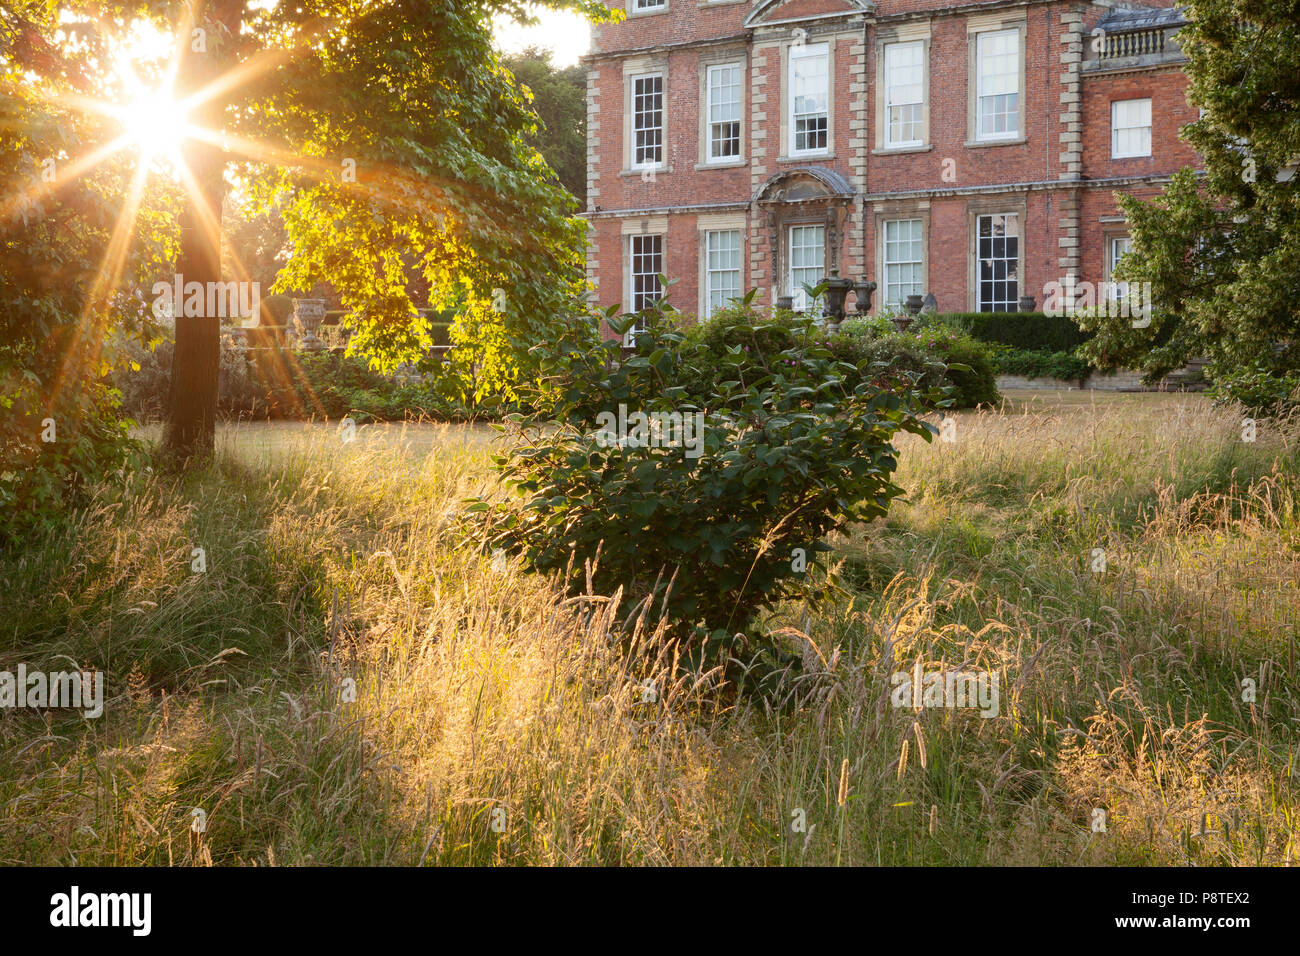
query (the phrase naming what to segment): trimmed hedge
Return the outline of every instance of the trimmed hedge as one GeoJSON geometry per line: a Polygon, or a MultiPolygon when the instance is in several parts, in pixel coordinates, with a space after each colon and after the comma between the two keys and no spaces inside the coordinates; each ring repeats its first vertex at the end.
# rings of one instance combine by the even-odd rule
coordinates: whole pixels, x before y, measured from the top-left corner
{"type": "Polygon", "coordinates": [[[293,298],[283,294],[274,294],[262,300],[261,307],[260,325],[271,327],[277,326],[282,327],[286,325],[291,321],[293,312],[293,298]]]}
{"type": "MultiPolygon", "coordinates": [[[[369,368],[365,361],[333,352],[310,354],[285,349],[279,342],[280,327],[246,329],[256,347],[245,351],[235,348],[229,334],[222,337],[219,376],[219,412],[225,417],[252,419],[338,419],[349,414],[358,422],[426,417],[438,420],[468,420],[500,417],[509,408],[492,405],[473,407],[446,395],[440,387],[444,382],[435,369],[418,382],[380,375],[369,368]]],[[[139,367],[122,366],[114,370],[110,383],[121,392],[122,411],[139,422],[159,421],[165,415],[174,345],[167,338],[152,350],[127,337],[118,344],[139,367]]]]}
{"type": "Polygon", "coordinates": [[[1052,316],[1039,312],[1019,312],[1011,313],[977,312],[973,313],[938,313],[932,319],[963,331],[978,341],[1007,346],[1023,351],[1052,353],[1069,352],[1090,339],[1093,333],[1083,331],[1068,316],[1052,316]]]}
{"type": "Polygon", "coordinates": [[[1030,379],[1051,378],[1083,384],[1091,375],[1093,370],[1089,363],[1072,352],[1062,351],[1054,352],[1022,350],[999,345],[994,347],[993,364],[997,374],[1022,376],[1030,379]]]}
{"type": "Polygon", "coordinates": [[[436,380],[428,377],[422,382],[401,382],[375,372],[362,360],[328,352],[309,354],[278,349],[250,351],[247,372],[240,381],[233,381],[222,401],[222,410],[228,415],[253,418],[298,419],[327,417],[336,420],[348,414],[358,422],[400,420],[425,417],[441,420],[461,420],[500,417],[501,409],[472,409],[441,394],[436,380]]]}
{"type": "MultiPolygon", "coordinates": [[[[270,348],[284,345],[286,332],[293,327],[290,315],[290,321],[280,324],[261,324],[256,327],[246,329],[247,341],[250,348],[270,348]]],[[[430,323],[434,346],[451,346],[450,331],[452,321],[436,320],[430,323]]],[[[336,326],[340,324],[343,316],[348,314],[346,310],[334,310],[327,313],[322,326],[336,326]]]]}

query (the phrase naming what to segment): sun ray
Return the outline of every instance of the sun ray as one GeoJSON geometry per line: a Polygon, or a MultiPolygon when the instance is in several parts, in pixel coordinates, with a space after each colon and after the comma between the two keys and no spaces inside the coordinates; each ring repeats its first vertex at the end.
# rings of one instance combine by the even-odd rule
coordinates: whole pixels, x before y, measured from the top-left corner
{"type": "Polygon", "coordinates": [[[0,220],[7,219],[29,205],[43,201],[81,177],[129,145],[129,137],[123,135],[66,164],[55,163],[55,179],[51,181],[38,180],[31,187],[20,190],[0,202],[0,220]]]}
{"type": "MultiPolygon", "coordinates": [[[[59,373],[53,395],[59,391],[86,338],[103,330],[113,295],[118,291],[153,159],[165,158],[190,198],[206,240],[220,249],[222,230],[218,212],[208,208],[195,175],[178,148],[182,140],[197,140],[253,162],[291,169],[303,177],[338,190],[341,196],[381,203],[406,216],[431,216],[444,223],[450,209],[474,210],[525,245],[532,240],[526,230],[521,234],[508,226],[492,190],[457,179],[443,179],[376,163],[355,181],[343,180],[338,162],[220,129],[224,118],[213,118],[213,130],[188,119],[204,107],[287,63],[294,54],[325,39],[340,25],[320,19],[304,25],[287,46],[262,51],[184,95],[174,93],[178,65],[188,53],[184,48],[190,34],[188,12],[176,23],[172,64],[160,81],[150,84],[141,80],[131,63],[122,59],[118,71],[121,88],[135,93],[127,103],[75,93],[49,96],[49,102],[75,113],[100,116],[125,126],[121,134],[86,154],[58,167],[52,182],[41,181],[0,200],[0,216],[7,217],[60,191],[123,151],[136,150],[139,160],[59,373]]],[[[236,256],[227,256],[226,265],[240,281],[250,281],[248,268],[236,256]]],[[[289,375],[299,364],[296,356],[277,353],[278,374],[289,375]]],[[[319,397],[309,392],[309,400],[318,414],[325,415],[319,397]]]]}
{"type": "Polygon", "coordinates": [[[112,295],[117,291],[133,234],[136,219],[147,178],[147,170],[142,163],[136,170],[111,234],[103,257],[97,270],[57,375],[51,387],[47,402],[48,407],[52,409],[67,377],[72,370],[82,343],[90,332],[88,325],[93,321],[95,326],[92,338],[97,344],[94,361],[98,361],[99,347],[107,321],[107,311],[112,295]]]}
{"type": "MultiPolygon", "coordinates": [[[[220,224],[205,200],[198,180],[187,165],[180,170],[183,184],[189,194],[200,217],[200,227],[204,229],[209,242],[220,244],[221,238],[220,224]]],[[[312,388],[296,356],[288,353],[288,361],[297,374],[292,376],[285,362],[285,354],[283,349],[274,349],[273,357],[277,365],[273,372],[282,382],[295,381],[304,383],[308,398],[315,412],[323,418],[327,417],[323,404],[312,388]]],[[[232,271],[239,281],[249,281],[249,272],[236,253],[231,248],[232,271]]],[[[296,411],[305,411],[300,406],[296,411]]]]}

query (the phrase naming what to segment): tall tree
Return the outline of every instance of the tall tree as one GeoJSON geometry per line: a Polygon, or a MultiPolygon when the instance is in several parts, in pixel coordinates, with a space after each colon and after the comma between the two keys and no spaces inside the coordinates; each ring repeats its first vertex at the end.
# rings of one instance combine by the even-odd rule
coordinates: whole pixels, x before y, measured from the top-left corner
{"type": "Polygon", "coordinates": [[[538,128],[530,139],[556,174],[561,184],[584,206],[586,202],[586,71],[580,64],[563,68],[553,65],[550,50],[528,48],[520,53],[507,57],[504,62],[516,78],[531,94],[533,107],[539,118],[538,128]]]}
{"type": "MultiPolygon", "coordinates": [[[[198,315],[188,315],[179,302],[173,303],[176,321],[165,446],[179,459],[212,453],[219,385],[220,319],[214,298],[205,296],[198,315]]],[[[175,92],[182,100],[194,100],[188,119],[200,130],[220,130],[224,124],[226,105],[220,78],[232,68],[235,38],[241,34],[244,0],[198,0],[186,11],[194,16],[180,25],[176,47],[177,73],[175,92]]],[[[179,222],[181,234],[177,271],[185,288],[195,281],[204,289],[222,281],[221,256],[221,220],[226,187],[224,174],[225,156],[220,146],[207,139],[184,137],[180,144],[180,155],[190,180],[179,222]]]]}
{"type": "Polygon", "coordinates": [[[1135,244],[1115,273],[1118,279],[1151,282],[1153,309],[1149,326],[1122,317],[1086,316],[1080,322],[1099,331],[1088,347],[1101,364],[1139,367],[1155,378],[1181,367],[1191,356],[1210,355],[1219,373],[1259,361],[1275,371],[1300,369],[1300,173],[1300,25],[1294,0],[1190,0],[1182,6],[1189,23],[1178,33],[1178,42],[1188,58],[1189,100],[1203,109],[1202,118],[1184,128],[1181,135],[1204,155],[1204,179],[1185,169],[1176,175],[1160,197],[1148,202],[1120,196],[1135,244]]]}
{"type": "MultiPolygon", "coordinates": [[[[0,13],[15,50],[25,42],[24,69],[7,69],[6,81],[26,97],[52,102],[77,91],[68,69],[68,35],[80,32],[120,44],[133,24],[146,20],[176,38],[175,87],[190,112],[179,138],[184,210],[159,228],[181,230],[180,252],[173,269],[156,269],[152,281],[168,281],[175,270],[188,283],[247,279],[240,262],[220,274],[220,209],[227,176],[237,174],[255,204],[281,203],[292,253],[276,291],[306,290],[326,279],[360,321],[354,344],[387,369],[433,344],[408,292],[412,266],[443,301],[463,303],[468,325],[487,329],[498,347],[485,379],[503,388],[535,369],[529,348],[582,325],[582,223],[571,216],[573,204],[529,139],[537,122],[526,98],[491,47],[493,17],[528,18],[521,0],[314,0],[309,4],[206,0],[167,3],[22,0],[0,13]]],[[[219,326],[206,298],[197,315],[179,315],[168,446],[184,459],[212,449],[219,326]]],[[[91,173],[98,149],[112,157],[132,145],[101,122],[53,191],[69,190],[91,173]]],[[[611,15],[597,0],[543,0],[545,6],[581,10],[597,20],[611,15]]],[[[79,69],[107,72],[111,57],[79,58],[79,69]]],[[[124,277],[125,256],[106,271],[115,289],[124,277]]],[[[93,113],[97,89],[77,102],[93,113]]],[[[97,104],[111,115],[112,101],[97,104]]]]}
{"type": "Polygon", "coordinates": [[[146,188],[146,178],[127,152],[104,148],[121,133],[116,122],[107,112],[80,108],[81,102],[113,99],[121,91],[100,67],[109,58],[113,25],[87,20],[60,23],[58,10],[43,0],[13,0],[0,7],[0,282],[0,540],[56,518],[59,508],[92,477],[117,468],[126,450],[125,427],[119,422],[113,394],[101,379],[113,357],[104,341],[110,324],[146,339],[154,335],[145,297],[134,294],[164,273],[177,256],[178,193],[166,179],[146,188]]]}

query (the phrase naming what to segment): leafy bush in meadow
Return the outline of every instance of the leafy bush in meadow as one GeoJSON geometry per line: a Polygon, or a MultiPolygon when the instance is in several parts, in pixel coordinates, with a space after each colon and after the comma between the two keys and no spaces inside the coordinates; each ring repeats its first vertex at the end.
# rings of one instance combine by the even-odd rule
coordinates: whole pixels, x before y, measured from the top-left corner
{"type": "Polygon", "coordinates": [[[1212,367],[1209,371],[1214,381],[1209,393],[1218,405],[1237,403],[1254,415],[1283,417],[1300,411],[1300,373],[1283,371],[1262,362],[1258,362],[1245,367],[1233,368],[1212,367]]]}
{"type": "Polygon", "coordinates": [[[931,368],[937,363],[942,369],[942,384],[950,388],[953,407],[966,408],[995,404],[1001,399],[996,387],[996,374],[992,352],[988,347],[961,333],[952,330],[931,328],[892,334],[864,342],[862,354],[874,362],[885,361],[896,355],[911,368],[931,368]]]}
{"type": "Polygon", "coordinates": [[[49,399],[25,382],[0,394],[0,545],[60,522],[67,507],[84,503],[86,489],[104,476],[117,472],[139,452],[138,445],[128,437],[128,424],[120,420],[117,393],[102,383],[92,383],[49,399]]]}
{"type": "MultiPolygon", "coordinates": [[[[774,323],[747,324],[733,311],[703,338],[674,331],[664,308],[643,315],[649,324],[626,357],[618,340],[554,350],[545,365],[554,387],[537,398],[535,415],[510,417],[530,438],[496,459],[497,468],[519,496],[503,502],[475,501],[469,507],[472,534],[489,547],[520,553],[532,569],[566,575],[572,588],[584,586],[590,561],[595,588],[605,594],[622,585],[635,601],[651,600],[656,611],[662,606],[697,655],[725,660],[735,633],[751,627],[760,611],[795,595],[810,596],[808,572],[826,534],[847,524],[882,516],[901,489],[890,480],[897,464],[891,439],[902,430],[929,437],[934,429],[919,418],[927,403],[946,404],[940,396],[924,393],[907,373],[886,388],[872,382],[886,366],[838,361],[811,321],[782,316],[774,323]],[[634,433],[611,440],[607,422],[622,411],[684,416],[699,423],[696,447],[684,432],[675,446],[671,425],[658,441],[634,433]],[[719,361],[712,342],[727,342],[718,382],[699,401],[688,389],[719,361]]],[[[621,337],[633,319],[608,315],[609,324],[621,337]]]]}

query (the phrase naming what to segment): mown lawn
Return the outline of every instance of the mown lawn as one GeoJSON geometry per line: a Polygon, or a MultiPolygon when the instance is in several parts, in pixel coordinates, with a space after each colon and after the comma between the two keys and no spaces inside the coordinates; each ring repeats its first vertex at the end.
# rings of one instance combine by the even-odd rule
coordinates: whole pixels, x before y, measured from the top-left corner
{"type": "Polygon", "coordinates": [[[492,488],[490,428],[424,425],[363,427],[349,444],[328,426],[250,425],[222,428],[216,464],[183,480],[138,468],[29,548],[0,556],[0,668],[66,669],[69,660],[107,670],[104,717],[0,711],[0,862],[111,864],[479,863],[786,864],[1176,863],[1291,864],[1299,853],[1296,648],[1300,617],[1300,428],[1261,423],[1255,443],[1241,441],[1241,416],[1196,396],[1013,392],[1002,410],[958,415],[953,442],[903,440],[899,479],[909,495],[886,519],[834,539],[834,560],[853,591],[816,616],[792,605],[772,619],[805,663],[775,695],[733,697],[708,677],[681,673],[644,619],[627,654],[614,595],[567,598],[548,581],[458,546],[449,527],[460,499],[492,488]],[[955,667],[999,673],[999,711],[892,706],[890,674],[955,667]],[[204,548],[206,572],[191,571],[193,548],[204,548]],[[194,809],[205,811],[206,832],[191,831],[194,809]]]}

